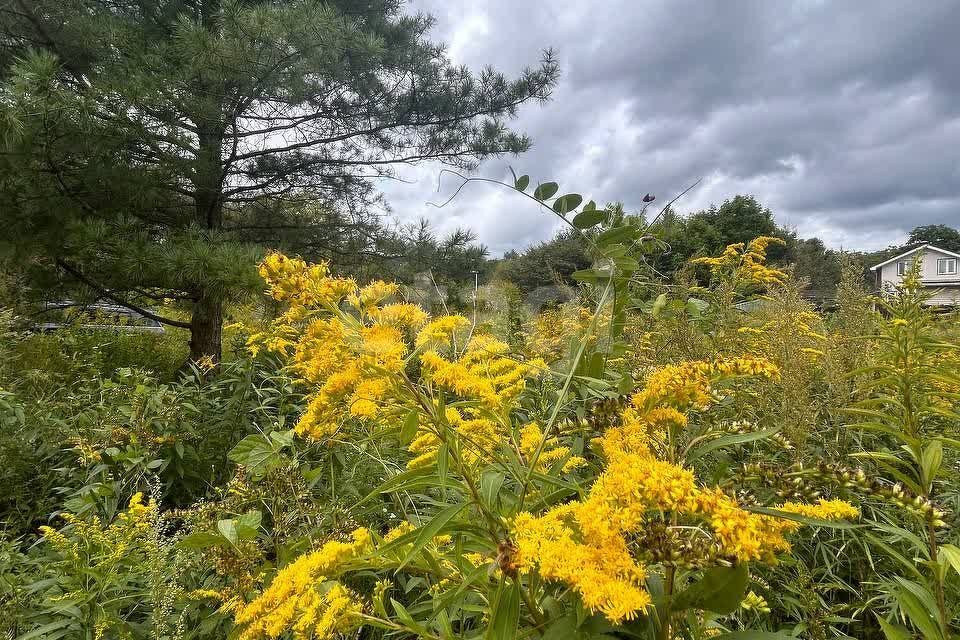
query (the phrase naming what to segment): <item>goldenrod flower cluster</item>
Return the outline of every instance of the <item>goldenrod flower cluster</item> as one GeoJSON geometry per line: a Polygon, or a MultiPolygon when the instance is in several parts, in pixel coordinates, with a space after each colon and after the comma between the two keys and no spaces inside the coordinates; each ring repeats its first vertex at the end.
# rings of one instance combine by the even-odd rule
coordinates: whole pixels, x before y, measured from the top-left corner
{"type": "Polygon", "coordinates": [[[461,458],[465,464],[472,465],[490,461],[501,444],[503,437],[503,430],[499,423],[489,418],[479,416],[473,417],[473,410],[463,410],[467,417],[456,408],[447,407],[444,415],[445,424],[440,426],[424,424],[408,447],[408,451],[416,456],[408,462],[408,468],[417,468],[435,463],[442,443],[437,431],[449,429],[459,441],[461,458]]]}
{"type": "Polygon", "coordinates": [[[553,508],[540,518],[524,512],[514,520],[513,537],[517,550],[514,562],[522,572],[537,569],[544,578],[564,583],[578,593],[586,606],[592,610],[601,612],[614,622],[633,618],[651,603],[650,594],[644,589],[645,569],[633,559],[623,536],[617,535],[594,539],[579,530],[579,502],[553,508]]]}
{"type": "Polygon", "coordinates": [[[61,530],[42,525],[39,529],[45,540],[58,552],[67,559],[80,563],[110,566],[119,561],[132,551],[140,550],[147,544],[153,520],[159,510],[153,498],[144,504],[143,494],[138,492],[131,497],[127,510],[119,513],[112,523],[105,526],[99,517],[95,516],[85,519],[68,512],[60,515],[68,526],[61,530]]]}
{"type": "Polygon", "coordinates": [[[267,588],[251,602],[236,605],[233,611],[236,624],[241,627],[240,640],[257,640],[263,638],[275,638],[289,631],[298,639],[332,639],[359,626],[362,606],[357,596],[333,578],[338,575],[344,564],[369,550],[371,545],[371,534],[365,529],[357,529],[352,535],[352,540],[348,542],[330,541],[316,551],[305,554],[279,571],[267,588]]]}
{"type": "Polygon", "coordinates": [[[586,465],[587,461],[581,456],[572,456],[569,447],[561,445],[556,437],[545,438],[541,428],[535,423],[530,423],[521,428],[519,448],[525,462],[539,472],[547,472],[558,460],[565,460],[560,470],[564,473],[569,473],[586,465]],[[532,462],[536,456],[536,463],[532,462]]]}
{"type": "Polygon", "coordinates": [[[777,367],[765,359],[746,356],[713,361],[689,361],[674,365],[669,365],[657,370],[647,378],[644,389],[633,396],[633,404],[639,408],[650,409],[660,406],[673,407],[681,411],[710,404],[713,380],[737,376],[756,376],[775,379],[780,373],[777,367]]]}
{"type": "Polygon", "coordinates": [[[546,369],[545,363],[538,359],[523,361],[508,356],[509,345],[491,336],[481,335],[471,339],[462,356],[455,360],[447,359],[436,351],[428,351],[422,354],[420,360],[424,379],[443,389],[451,392],[464,399],[477,400],[491,410],[503,410],[524,390],[527,378],[546,369]]]}
{"type": "MultiPolygon", "coordinates": [[[[776,368],[761,359],[742,358],[715,362],[690,362],[662,369],[649,377],[646,387],[635,395],[631,406],[625,411],[622,425],[608,430],[598,442],[608,464],[585,499],[557,507],[538,517],[524,513],[516,518],[513,525],[517,567],[524,571],[536,570],[546,579],[562,582],[578,593],[586,606],[616,623],[633,617],[648,606],[650,599],[643,586],[644,567],[631,556],[628,540],[644,530],[647,522],[669,514],[711,532],[718,555],[739,562],[755,560],[774,561],[774,553],[790,549],[784,536],[800,527],[797,522],[746,511],[737,501],[716,488],[701,487],[690,470],[657,457],[669,430],[683,428],[688,422],[682,410],[709,403],[711,382],[719,378],[742,375],[775,376],[776,368]]],[[[785,511],[826,519],[856,517],[858,510],[843,501],[822,501],[815,505],[790,503],[782,507],[785,511]]]]}
{"type": "Polygon", "coordinates": [[[421,412],[420,431],[410,445],[412,467],[433,463],[441,446],[440,431],[449,428],[459,440],[463,461],[469,464],[490,459],[494,450],[509,438],[506,416],[512,403],[525,388],[527,378],[547,368],[542,360],[521,361],[509,356],[509,345],[488,335],[476,335],[458,349],[457,334],[471,325],[465,317],[454,315],[431,317],[415,304],[390,301],[399,291],[398,285],[377,281],[360,288],[351,280],[332,278],[325,265],[314,265],[273,253],[265,259],[260,269],[274,298],[290,303],[290,308],[275,322],[271,333],[252,337],[252,342],[283,353],[289,360],[291,369],[315,389],[295,429],[299,434],[319,439],[334,435],[349,417],[389,424],[413,409],[421,412]],[[458,401],[477,404],[459,409],[450,407],[443,417],[428,416],[417,396],[440,391],[454,395],[458,401]],[[419,357],[419,379],[407,377],[416,371],[415,358],[419,357]],[[494,420],[490,411],[503,418],[494,420]]]}
{"type": "Polygon", "coordinates": [[[786,243],[782,239],[768,236],[760,236],[746,244],[740,243],[728,245],[720,256],[695,258],[691,262],[695,264],[702,264],[708,266],[714,278],[730,278],[738,288],[753,286],[757,287],[783,283],[786,279],[786,275],[783,271],[766,266],[766,254],[770,245],[775,244],[782,245],[786,243]]]}
{"type": "Polygon", "coordinates": [[[821,318],[810,310],[778,312],[757,327],[746,326],[738,328],[737,332],[745,338],[744,347],[752,353],[768,354],[774,357],[779,356],[778,361],[783,361],[789,353],[798,352],[815,360],[825,355],[822,349],[827,340],[823,330],[821,318]]]}
{"type": "Polygon", "coordinates": [[[379,417],[393,402],[400,372],[404,369],[410,349],[408,343],[412,332],[419,330],[428,318],[427,313],[414,304],[388,302],[399,290],[399,285],[377,281],[359,288],[353,280],[332,277],[324,264],[310,265],[301,260],[273,252],[263,262],[259,268],[273,298],[290,303],[290,308],[275,321],[271,333],[251,336],[251,348],[255,351],[261,344],[288,357],[291,368],[306,381],[315,386],[315,391],[295,429],[299,434],[319,439],[333,435],[341,426],[346,416],[363,419],[379,417]],[[353,313],[341,307],[344,301],[354,309],[353,313]]]}
{"type": "Polygon", "coordinates": [[[326,263],[308,264],[300,258],[291,258],[277,252],[273,252],[265,257],[259,268],[259,273],[268,284],[270,295],[276,300],[303,306],[328,306],[336,305],[348,295],[352,294],[356,288],[356,284],[352,279],[336,278],[330,276],[328,267],[326,263]]]}
{"type": "Polygon", "coordinates": [[[425,327],[421,329],[416,338],[416,346],[436,348],[449,346],[453,336],[456,331],[469,326],[470,322],[465,317],[458,315],[445,315],[437,318],[427,323],[425,327]]]}

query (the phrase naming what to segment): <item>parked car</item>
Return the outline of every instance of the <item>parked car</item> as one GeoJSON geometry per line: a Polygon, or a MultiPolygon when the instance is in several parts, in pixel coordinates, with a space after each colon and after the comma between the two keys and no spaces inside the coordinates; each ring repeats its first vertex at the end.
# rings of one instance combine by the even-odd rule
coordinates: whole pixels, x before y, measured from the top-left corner
{"type": "Polygon", "coordinates": [[[126,307],[99,302],[91,303],[78,303],[74,301],[66,300],[46,303],[38,315],[41,320],[34,325],[39,331],[52,331],[67,327],[94,330],[111,330],[127,332],[139,332],[164,333],[164,328],[162,324],[126,307]]]}

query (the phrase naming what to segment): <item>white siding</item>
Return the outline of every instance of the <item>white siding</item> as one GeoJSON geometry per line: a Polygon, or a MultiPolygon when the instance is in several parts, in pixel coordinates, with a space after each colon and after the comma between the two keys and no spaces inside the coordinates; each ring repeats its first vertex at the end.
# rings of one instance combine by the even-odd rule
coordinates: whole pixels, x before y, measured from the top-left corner
{"type": "Polygon", "coordinates": [[[960,286],[945,286],[941,288],[931,287],[932,296],[926,304],[935,305],[960,305],[960,286]]]}
{"type": "MultiPolygon", "coordinates": [[[[925,248],[879,268],[878,283],[882,291],[888,291],[901,282],[904,276],[898,275],[898,262],[905,262],[904,269],[909,271],[914,260],[919,259],[920,263],[920,274],[921,282],[930,289],[933,295],[927,304],[942,305],[954,305],[960,303],[960,274],[938,274],[938,259],[954,257],[932,248],[925,248]]],[[[958,259],[958,271],[960,271],[960,259],[958,259]]]]}

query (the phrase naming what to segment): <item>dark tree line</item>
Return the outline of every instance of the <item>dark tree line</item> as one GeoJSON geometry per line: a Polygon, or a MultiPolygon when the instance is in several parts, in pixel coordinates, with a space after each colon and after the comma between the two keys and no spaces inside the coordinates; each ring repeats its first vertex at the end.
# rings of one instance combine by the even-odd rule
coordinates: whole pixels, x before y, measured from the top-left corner
{"type": "MultiPolygon", "coordinates": [[[[960,231],[945,225],[928,225],[916,227],[911,233],[906,244],[870,252],[857,251],[843,252],[828,248],[820,238],[801,238],[793,231],[777,224],[772,211],[752,196],[739,195],[718,205],[685,216],[669,208],[649,226],[649,232],[663,243],[657,249],[644,255],[651,274],[670,276],[692,257],[719,254],[728,244],[745,243],[758,236],[771,236],[783,239],[784,246],[771,246],[768,256],[772,262],[782,265],[792,265],[794,274],[807,281],[810,294],[821,298],[832,296],[840,280],[842,252],[863,267],[865,286],[872,286],[873,281],[868,275],[869,267],[918,244],[929,243],[948,250],[960,252],[960,231]]],[[[539,243],[524,250],[508,252],[496,266],[496,275],[514,283],[523,291],[531,291],[541,286],[559,283],[574,284],[570,274],[591,264],[589,243],[585,237],[572,231],[562,231],[553,239],[539,243]]]]}

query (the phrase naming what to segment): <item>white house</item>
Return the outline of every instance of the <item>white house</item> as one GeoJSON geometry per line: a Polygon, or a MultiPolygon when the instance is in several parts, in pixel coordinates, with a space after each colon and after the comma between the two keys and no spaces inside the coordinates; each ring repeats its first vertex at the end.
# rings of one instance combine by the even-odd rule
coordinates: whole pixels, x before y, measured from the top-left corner
{"type": "Polygon", "coordinates": [[[920,262],[920,281],[930,292],[931,296],[926,304],[933,306],[960,306],[960,254],[945,250],[929,244],[923,244],[870,268],[875,274],[878,290],[885,291],[899,284],[916,259],[920,262]]]}

